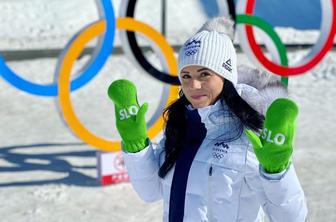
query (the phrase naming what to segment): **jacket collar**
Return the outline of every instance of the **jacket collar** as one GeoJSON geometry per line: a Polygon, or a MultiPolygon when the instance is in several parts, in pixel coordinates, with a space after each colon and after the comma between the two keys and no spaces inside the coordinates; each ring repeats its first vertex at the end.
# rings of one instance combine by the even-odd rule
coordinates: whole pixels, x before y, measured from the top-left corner
{"type": "Polygon", "coordinates": [[[236,128],[241,126],[241,122],[237,116],[231,111],[225,102],[226,101],[217,100],[215,104],[206,107],[194,109],[191,104],[187,106],[187,110],[190,111],[197,110],[198,114],[200,117],[202,124],[203,122],[205,126],[207,130],[207,131],[211,132],[215,130],[221,132],[223,132],[224,128],[227,129],[234,127],[236,128]],[[219,126],[220,128],[222,130],[219,130],[219,126]]]}

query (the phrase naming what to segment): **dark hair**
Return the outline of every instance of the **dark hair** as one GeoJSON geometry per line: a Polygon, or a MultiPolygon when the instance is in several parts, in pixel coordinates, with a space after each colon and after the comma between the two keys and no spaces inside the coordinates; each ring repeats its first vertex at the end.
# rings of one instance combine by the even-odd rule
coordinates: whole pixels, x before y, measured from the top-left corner
{"type": "MultiPolygon", "coordinates": [[[[158,175],[162,178],[166,177],[165,176],[174,165],[178,156],[180,152],[183,148],[183,140],[186,134],[186,121],[185,114],[186,106],[189,102],[183,93],[180,93],[180,97],[174,102],[167,107],[163,112],[163,117],[166,123],[165,130],[165,134],[166,138],[164,147],[165,153],[165,160],[159,170],[158,175]]],[[[262,129],[264,118],[264,116],[251,107],[247,102],[240,97],[235,88],[231,82],[226,80],[224,82],[224,86],[219,99],[223,99],[226,103],[230,110],[239,118],[241,122],[245,127],[253,130],[258,131],[262,129]]]]}

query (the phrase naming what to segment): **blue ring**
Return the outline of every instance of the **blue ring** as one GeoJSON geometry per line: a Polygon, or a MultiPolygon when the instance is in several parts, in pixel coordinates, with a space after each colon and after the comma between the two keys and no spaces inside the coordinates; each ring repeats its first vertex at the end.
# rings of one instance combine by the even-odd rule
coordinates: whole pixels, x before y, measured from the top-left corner
{"type": "MultiPolygon", "coordinates": [[[[114,12],[112,4],[110,0],[99,0],[101,1],[104,14],[106,22],[106,29],[102,45],[101,50],[98,55],[96,60],[80,75],[75,79],[71,83],[71,91],[75,91],[86,84],[92,79],[96,76],[107,60],[113,49],[114,40],[115,32],[115,19],[114,12]]],[[[57,84],[42,85],[31,82],[22,78],[14,72],[8,67],[4,59],[0,54],[0,75],[9,83],[18,89],[34,95],[43,96],[58,96],[58,88],[57,84]]]]}

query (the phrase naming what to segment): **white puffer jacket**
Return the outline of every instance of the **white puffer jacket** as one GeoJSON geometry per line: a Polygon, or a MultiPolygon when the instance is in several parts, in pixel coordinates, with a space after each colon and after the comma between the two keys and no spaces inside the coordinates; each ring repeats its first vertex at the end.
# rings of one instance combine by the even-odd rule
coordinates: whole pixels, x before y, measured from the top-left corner
{"type": "MultiPolygon", "coordinates": [[[[158,171],[164,160],[164,137],[158,145],[151,144],[143,150],[137,153],[123,153],[124,160],[133,186],[140,197],[145,201],[150,202],[159,200],[163,198],[164,204],[164,221],[182,221],[189,222],[208,221],[212,222],[219,221],[224,222],[239,221],[244,222],[263,221],[265,212],[271,221],[301,222],[305,220],[307,213],[305,197],[292,164],[286,171],[276,174],[267,174],[258,163],[251,144],[243,132],[243,128],[238,118],[232,115],[226,105],[219,101],[212,106],[193,110],[190,106],[187,112],[192,124],[198,121],[203,127],[199,125],[190,125],[195,132],[190,133],[192,144],[170,172],[163,179],[158,176],[158,171]]],[[[255,109],[264,114],[271,102],[277,98],[286,96],[286,91],[276,77],[271,76],[257,70],[246,67],[239,67],[239,83],[237,89],[241,96],[255,109]]]]}

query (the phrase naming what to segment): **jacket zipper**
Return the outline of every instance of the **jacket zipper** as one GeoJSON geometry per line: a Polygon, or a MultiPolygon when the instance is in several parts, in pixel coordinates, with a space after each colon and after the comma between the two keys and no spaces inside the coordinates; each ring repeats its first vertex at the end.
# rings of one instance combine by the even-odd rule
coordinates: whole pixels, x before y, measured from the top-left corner
{"type": "Polygon", "coordinates": [[[208,217],[208,221],[213,221],[212,218],[212,178],[213,168],[211,163],[209,170],[209,178],[208,195],[208,199],[209,197],[208,202],[209,203],[208,210],[209,215],[208,217]]]}

